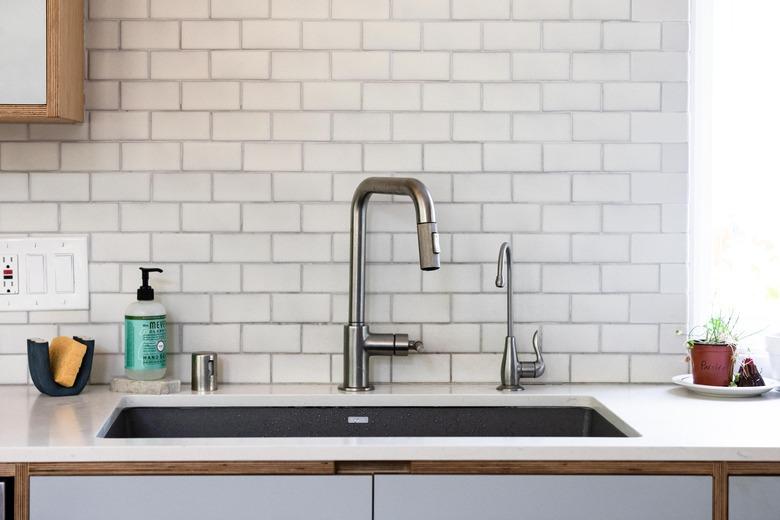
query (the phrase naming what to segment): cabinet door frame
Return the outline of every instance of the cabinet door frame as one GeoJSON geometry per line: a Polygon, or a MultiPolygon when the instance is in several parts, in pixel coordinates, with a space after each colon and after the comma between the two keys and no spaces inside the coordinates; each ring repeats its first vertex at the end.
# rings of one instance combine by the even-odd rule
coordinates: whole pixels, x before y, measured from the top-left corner
{"type": "Polygon", "coordinates": [[[0,104],[0,122],[82,122],[84,118],[84,6],[83,0],[46,0],[46,104],[0,104]]]}

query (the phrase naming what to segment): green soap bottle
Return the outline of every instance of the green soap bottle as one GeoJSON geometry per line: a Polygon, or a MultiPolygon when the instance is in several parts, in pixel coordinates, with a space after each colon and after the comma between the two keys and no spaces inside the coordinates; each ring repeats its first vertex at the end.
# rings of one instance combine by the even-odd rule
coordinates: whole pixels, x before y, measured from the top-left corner
{"type": "Polygon", "coordinates": [[[137,292],[137,301],[128,306],[125,313],[125,364],[126,376],[131,379],[140,380],[155,380],[163,378],[166,374],[167,340],[167,316],[165,307],[154,300],[154,290],[149,284],[149,272],[163,273],[162,269],[156,268],[140,268],[142,275],[142,283],[137,292]]]}

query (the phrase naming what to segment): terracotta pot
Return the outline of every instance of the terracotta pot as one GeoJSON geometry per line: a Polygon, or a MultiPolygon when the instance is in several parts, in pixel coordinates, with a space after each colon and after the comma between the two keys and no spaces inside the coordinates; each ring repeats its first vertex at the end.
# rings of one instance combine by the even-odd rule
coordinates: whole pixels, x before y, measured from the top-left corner
{"type": "Polygon", "coordinates": [[[693,377],[693,383],[712,386],[728,386],[732,378],[734,363],[734,347],[727,344],[714,344],[694,343],[691,349],[691,361],[693,377]]]}

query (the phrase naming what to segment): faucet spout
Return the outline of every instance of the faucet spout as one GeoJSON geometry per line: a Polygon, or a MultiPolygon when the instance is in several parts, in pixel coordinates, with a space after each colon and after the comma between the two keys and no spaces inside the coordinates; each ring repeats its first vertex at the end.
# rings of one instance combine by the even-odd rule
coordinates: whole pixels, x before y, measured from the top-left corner
{"type": "Polygon", "coordinates": [[[368,203],[372,194],[407,195],[414,203],[417,225],[419,264],[422,271],[436,270],[440,268],[440,244],[433,198],[427,186],[417,179],[409,178],[370,177],[361,182],[356,189],[352,200],[351,213],[350,288],[350,324],[363,324],[365,317],[364,295],[365,297],[366,218],[368,203]]]}
{"type": "Polygon", "coordinates": [[[356,189],[352,200],[351,215],[350,278],[349,321],[344,327],[344,383],[338,387],[345,391],[367,391],[373,388],[369,382],[369,360],[371,355],[406,355],[411,351],[421,352],[423,348],[422,342],[412,341],[404,334],[372,334],[365,321],[366,216],[368,203],[372,194],[406,195],[413,200],[416,215],[420,269],[425,271],[440,269],[440,245],[433,199],[427,187],[417,179],[407,178],[372,177],[361,182],[356,189]]]}

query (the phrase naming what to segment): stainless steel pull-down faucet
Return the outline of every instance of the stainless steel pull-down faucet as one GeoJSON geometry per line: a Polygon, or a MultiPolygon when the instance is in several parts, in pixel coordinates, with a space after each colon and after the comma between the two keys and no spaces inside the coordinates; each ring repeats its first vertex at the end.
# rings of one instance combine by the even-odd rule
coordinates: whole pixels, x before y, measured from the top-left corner
{"type": "Polygon", "coordinates": [[[516,391],[524,389],[520,383],[520,378],[538,378],[545,372],[545,366],[538,340],[538,330],[533,334],[532,344],[536,357],[535,361],[519,361],[518,356],[515,336],[513,330],[513,313],[512,258],[511,249],[508,243],[504,242],[501,246],[498,259],[496,285],[500,288],[506,285],[507,291],[507,330],[501,367],[501,384],[496,389],[501,390],[516,391]],[[506,284],[503,275],[505,257],[506,259],[506,284]]]}
{"type": "Polygon", "coordinates": [[[366,391],[374,389],[369,380],[369,358],[374,355],[407,355],[410,350],[422,351],[424,345],[419,341],[410,341],[407,334],[371,334],[365,319],[366,216],[368,203],[372,194],[407,195],[413,200],[416,213],[420,269],[424,271],[440,269],[439,259],[440,247],[433,199],[427,187],[421,182],[412,178],[371,177],[361,182],[354,194],[351,207],[349,323],[344,326],[344,380],[339,389],[345,391],[366,391]]]}

